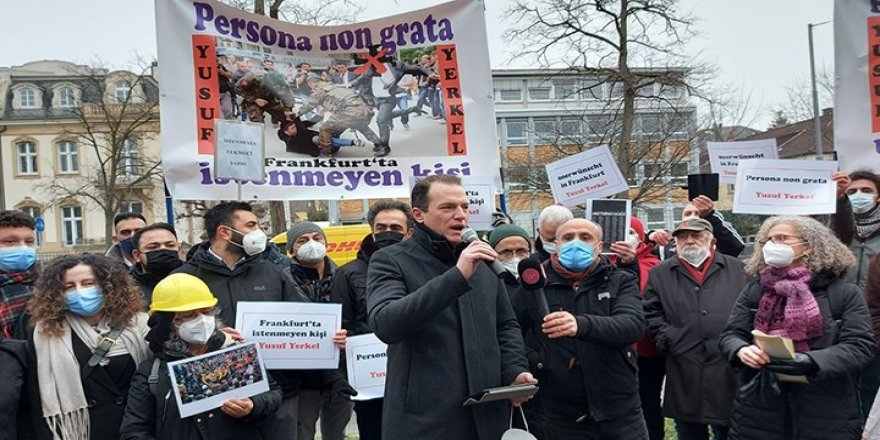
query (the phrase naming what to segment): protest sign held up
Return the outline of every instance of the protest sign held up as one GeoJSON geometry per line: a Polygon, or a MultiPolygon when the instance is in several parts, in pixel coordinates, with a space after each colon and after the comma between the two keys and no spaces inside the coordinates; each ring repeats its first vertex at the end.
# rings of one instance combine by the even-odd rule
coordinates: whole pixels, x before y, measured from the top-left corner
{"type": "Polygon", "coordinates": [[[740,160],[753,159],[778,159],[777,143],[775,139],[761,139],[763,140],[731,142],[707,142],[706,145],[709,157],[712,172],[719,174],[719,182],[731,184],[736,183],[736,174],[737,166],[740,160]]]}
{"type": "Polygon", "coordinates": [[[341,306],[336,304],[261,302],[238,302],[236,322],[238,329],[248,341],[254,341],[258,343],[269,369],[332,369],[338,367],[339,351],[332,341],[334,332],[341,327],[341,306]]]}
{"type": "Polygon", "coordinates": [[[379,340],[373,333],[348,337],[346,344],[346,358],[349,383],[358,391],[358,395],[353,397],[353,400],[369,400],[383,397],[387,372],[387,345],[379,340]]]}
{"type": "Polygon", "coordinates": [[[735,187],[733,213],[740,213],[774,215],[802,215],[835,213],[836,208],[836,198],[835,185],[830,176],[837,170],[837,162],[804,160],[763,160],[751,159],[740,161],[737,171],[737,181],[735,187]]]}
{"type": "Polygon", "coordinates": [[[602,145],[546,165],[547,175],[554,198],[556,202],[565,206],[572,206],[583,203],[592,198],[600,198],[619,193],[628,189],[628,185],[607,145],[602,145]]]}

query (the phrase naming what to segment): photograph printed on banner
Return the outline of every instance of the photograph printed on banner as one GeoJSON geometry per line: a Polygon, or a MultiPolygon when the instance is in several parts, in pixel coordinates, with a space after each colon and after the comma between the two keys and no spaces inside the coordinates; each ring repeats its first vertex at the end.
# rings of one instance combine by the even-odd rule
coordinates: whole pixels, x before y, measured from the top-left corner
{"type": "Polygon", "coordinates": [[[249,397],[269,391],[269,384],[262,357],[255,342],[250,344],[234,345],[226,349],[174,362],[168,363],[169,372],[172,382],[172,389],[176,390],[175,396],[181,416],[184,418],[220,407],[228,399],[249,397]]]}
{"type": "Polygon", "coordinates": [[[384,49],[377,54],[363,53],[337,53],[322,58],[275,54],[264,48],[239,48],[240,44],[217,36],[216,45],[220,113],[223,118],[243,120],[265,124],[267,142],[266,156],[274,159],[323,157],[348,158],[381,157],[388,155],[394,147],[394,156],[443,156],[448,154],[449,147],[443,98],[444,85],[438,73],[440,66],[438,46],[425,46],[397,52],[392,56],[384,55],[384,49]]]}

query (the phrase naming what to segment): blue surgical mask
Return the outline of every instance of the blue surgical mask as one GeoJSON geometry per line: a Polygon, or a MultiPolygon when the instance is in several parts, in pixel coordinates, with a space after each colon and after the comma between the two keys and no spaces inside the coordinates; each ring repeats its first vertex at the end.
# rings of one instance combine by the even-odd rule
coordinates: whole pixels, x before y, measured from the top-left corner
{"type": "Polygon", "coordinates": [[[103,292],[96,286],[91,286],[66,292],[66,304],[67,310],[77,315],[86,317],[94,315],[101,310],[105,300],[103,292]]]}
{"type": "Polygon", "coordinates": [[[7,272],[19,272],[27,270],[31,268],[35,261],[35,249],[28,246],[19,246],[21,247],[4,248],[0,248],[0,270],[7,272]]]}
{"type": "Polygon", "coordinates": [[[542,241],[542,246],[545,252],[549,253],[547,254],[552,254],[557,252],[557,248],[555,243],[547,241],[542,241]]]}
{"type": "Polygon", "coordinates": [[[853,212],[857,214],[862,214],[867,212],[872,209],[875,205],[875,200],[873,195],[860,192],[856,192],[858,193],[850,194],[848,197],[852,207],[853,212]]]}
{"type": "Polygon", "coordinates": [[[592,245],[581,240],[576,239],[565,243],[560,246],[558,254],[559,262],[566,268],[572,271],[577,272],[584,270],[593,263],[594,255],[594,249],[592,245]]]}

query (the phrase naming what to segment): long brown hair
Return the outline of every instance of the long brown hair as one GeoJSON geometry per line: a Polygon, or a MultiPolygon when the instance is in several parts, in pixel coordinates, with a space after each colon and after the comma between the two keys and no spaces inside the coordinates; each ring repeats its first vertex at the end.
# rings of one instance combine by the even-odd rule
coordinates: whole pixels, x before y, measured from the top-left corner
{"type": "Polygon", "coordinates": [[[138,286],[120,263],[101,255],[84,253],[61,256],[53,260],[44,269],[36,284],[28,306],[31,317],[30,325],[33,327],[40,323],[46,336],[59,337],[63,334],[63,323],[66,314],[65,287],[64,278],[67,271],[80,264],[90,267],[105,298],[102,310],[113,328],[128,326],[137,313],[145,310],[145,304],[143,296],[138,286]]]}

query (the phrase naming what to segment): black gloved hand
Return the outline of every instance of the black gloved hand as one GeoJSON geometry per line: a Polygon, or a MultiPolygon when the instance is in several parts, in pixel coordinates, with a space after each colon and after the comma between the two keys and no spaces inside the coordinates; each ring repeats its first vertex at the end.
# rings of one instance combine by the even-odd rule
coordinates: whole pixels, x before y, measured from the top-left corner
{"type": "Polygon", "coordinates": [[[332,395],[348,399],[349,398],[358,394],[358,392],[344,379],[340,378],[335,380],[330,384],[330,388],[332,395]]]}
{"type": "Polygon", "coordinates": [[[777,373],[791,375],[810,375],[818,372],[819,368],[810,356],[804,353],[796,353],[795,358],[791,359],[771,358],[771,362],[764,367],[770,370],[777,373]]]}

